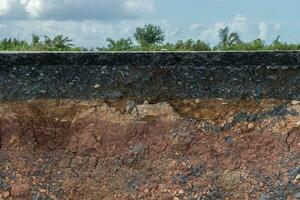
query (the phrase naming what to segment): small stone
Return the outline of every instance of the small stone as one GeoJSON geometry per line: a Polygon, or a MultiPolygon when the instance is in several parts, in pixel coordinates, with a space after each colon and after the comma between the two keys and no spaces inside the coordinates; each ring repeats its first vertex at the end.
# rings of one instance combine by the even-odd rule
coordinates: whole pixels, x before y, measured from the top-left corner
{"type": "Polygon", "coordinates": [[[189,101],[185,99],[184,101],[183,99],[183,104],[186,105],[190,102],[189,101]]]}
{"type": "Polygon", "coordinates": [[[290,103],[293,105],[295,105],[300,104],[300,101],[297,101],[295,100],[290,103]]]}
{"type": "Polygon", "coordinates": [[[45,90],[40,90],[41,95],[42,94],[46,94],[47,91],[45,90]]]}
{"type": "Polygon", "coordinates": [[[184,190],[179,190],[178,194],[182,194],[180,195],[184,194],[184,190]]]}
{"type": "Polygon", "coordinates": [[[12,197],[16,198],[31,199],[31,195],[30,186],[29,184],[15,184],[17,185],[13,185],[10,192],[11,192],[12,197]]]}
{"type": "Polygon", "coordinates": [[[7,198],[11,195],[10,194],[8,191],[4,191],[6,192],[3,192],[2,196],[3,198],[7,198]]]}
{"type": "Polygon", "coordinates": [[[232,122],[234,119],[234,117],[229,117],[228,119],[228,123],[232,123],[232,122]]]}
{"type": "Polygon", "coordinates": [[[299,192],[295,194],[294,193],[294,198],[299,199],[300,199],[300,192],[299,192]]]}
{"type": "Polygon", "coordinates": [[[96,89],[98,89],[102,86],[101,85],[97,84],[93,87],[96,89]]]}
{"type": "Polygon", "coordinates": [[[249,130],[255,129],[253,128],[255,127],[254,123],[249,123],[247,127],[249,130]]]}
{"type": "Polygon", "coordinates": [[[127,102],[126,113],[129,114],[131,113],[136,106],[135,102],[131,100],[128,100],[127,102]]]}
{"type": "Polygon", "coordinates": [[[230,136],[226,136],[225,139],[225,141],[229,144],[233,144],[233,138],[230,136]]]}

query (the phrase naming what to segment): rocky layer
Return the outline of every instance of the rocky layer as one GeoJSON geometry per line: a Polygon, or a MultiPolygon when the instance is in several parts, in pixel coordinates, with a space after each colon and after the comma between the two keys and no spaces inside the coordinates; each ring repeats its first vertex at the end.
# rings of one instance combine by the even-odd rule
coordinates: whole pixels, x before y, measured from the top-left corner
{"type": "Polygon", "coordinates": [[[261,99],[270,98],[294,100],[300,100],[300,67],[300,51],[288,51],[280,52],[200,52],[172,53],[168,52],[162,53],[0,53],[0,102],[20,100],[57,98],[74,99],[104,99],[133,98],[141,102],[145,100],[158,101],[166,101],[179,98],[218,98],[261,99]]]}
{"type": "Polygon", "coordinates": [[[4,102],[0,104],[0,199],[171,199],[175,200],[182,199],[261,199],[300,199],[300,105],[298,101],[270,100],[179,99],[162,102],[146,102],[141,103],[126,99],[116,100],[95,100],[42,99],[26,101],[4,102]]]}

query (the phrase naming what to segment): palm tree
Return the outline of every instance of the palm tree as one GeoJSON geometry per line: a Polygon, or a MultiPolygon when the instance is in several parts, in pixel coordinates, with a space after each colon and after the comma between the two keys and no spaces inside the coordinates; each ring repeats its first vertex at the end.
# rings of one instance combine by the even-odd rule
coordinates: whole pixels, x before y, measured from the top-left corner
{"type": "Polygon", "coordinates": [[[49,37],[45,35],[45,45],[49,47],[50,49],[55,50],[70,50],[73,45],[71,42],[73,41],[67,37],[62,36],[61,34],[56,36],[52,39],[49,37]]]}
{"type": "Polygon", "coordinates": [[[224,28],[219,30],[219,34],[220,42],[218,46],[222,48],[225,48],[231,46],[235,44],[241,43],[240,37],[239,36],[237,32],[230,32],[230,30],[228,26],[227,26],[224,28]]]}
{"type": "Polygon", "coordinates": [[[132,47],[133,43],[131,39],[132,38],[128,38],[126,39],[122,38],[118,40],[114,40],[110,38],[107,38],[108,46],[107,44],[107,49],[111,51],[123,51],[130,50],[132,47]]]}
{"type": "Polygon", "coordinates": [[[37,35],[33,34],[32,37],[32,43],[35,47],[35,45],[39,45],[40,43],[40,37],[37,35]]]}

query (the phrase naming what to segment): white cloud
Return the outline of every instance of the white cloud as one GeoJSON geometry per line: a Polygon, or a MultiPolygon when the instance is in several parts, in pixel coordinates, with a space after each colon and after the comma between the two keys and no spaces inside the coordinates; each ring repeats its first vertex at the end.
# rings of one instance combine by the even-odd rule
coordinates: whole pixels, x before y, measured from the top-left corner
{"type": "Polygon", "coordinates": [[[232,22],[227,25],[231,28],[232,31],[236,31],[242,33],[246,33],[247,31],[247,18],[245,16],[238,14],[237,14],[232,21],[232,22]]]}
{"type": "Polygon", "coordinates": [[[240,14],[238,14],[234,16],[234,17],[231,21],[227,22],[225,21],[221,21],[214,24],[213,26],[209,27],[202,31],[199,37],[202,41],[203,40],[210,42],[212,44],[216,44],[218,41],[219,30],[222,28],[226,28],[224,27],[228,26],[232,32],[238,32],[242,37],[246,35],[247,35],[248,30],[248,26],[247,21],[248,21],[246,17],[240,14]]]}
{"type": "Polygon", "coordinates": [[[46,8],[50,5],[47,5],[47,2],[39,0],[20,0],[20,4],[24,7],[24,9],[29,16],[29,17],[33,18],[37,18],[42,15],[42,13],[46,11],[46,8]]]}
{"type": "Polygon", "coordinates": [[[11,3],[7,0],[0,0],[0,16],[6,15],[6,14],[10,13],[12,8],[11,3]]]}
{"type": "Polygon", "coordinates": [[[276,32],[277,31],[281,30],[281,23],[277,22],[273,24],[273,28],[276,32]]]}
{"type": "Polygon", "coordinates": [[[154,0],[0,0],[0,17],[8,19],[25,19],[68,20],[74,20],[97,19],[101,20],[110,19],[115,19],[134,18],[138,16],[138,14],[152,12],[154,8],[154,0]]]}
{"type": "Polygon", "coordinates": [[[195,23],[191,25],[189,29],[193,31],[194,30],[196,30],[200,28],[201,26],[202,28],[201,24],[197,23],[195,23]]]}
{"type": "Polygon", "coordinates": [[[263,39],[261,40],[265,40],[267,39],[267,35],[268,29],[267,24],[264,22],[260,22],[258,27],[260,32],[259,33],[258,38],[263,39]]]}
{"type": "Polygon", "coordinates": [[[125,6],[128,11],[131,12],[138,12],[142,11],[145,12],[153,12],[154,8],[154,4],[152,0],[148,1],[150,0],[126,0],[125,2],[125,6]]]}
{"type": "Polygon", "coordinates": [[[226,27],[227,24],[224,22],[220,22],[216,23],[213,27],[208,28],[203,31],[202,32],[200,35],[200,39],[203,40],[207,41],[211,43],[216,43],[218,39],[219,30],[222,28],[226,27]]]}
{"type": "Polygon", "coordinates": [[[145,13],[151,13],[154,9],[154,0],[0,0],[0,38],[14,37],[19,39],[30,40],[33,33],[41,36],[46,35],[52,37],[58,34],[62,34],[74,40],[75,45],[88,47],[104,45],[107,37],[118,39],[122,37],[129,37],[137,26],[143,26],[147,21],[140,19],[140,16],[145,16],[145,13]]]}

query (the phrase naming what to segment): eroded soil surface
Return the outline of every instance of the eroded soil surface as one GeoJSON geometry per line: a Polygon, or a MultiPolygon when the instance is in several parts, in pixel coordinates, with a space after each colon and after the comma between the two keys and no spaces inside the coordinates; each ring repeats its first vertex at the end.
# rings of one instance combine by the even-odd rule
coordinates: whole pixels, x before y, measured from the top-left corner
{"type": "Polygon", "coordinates": [[[4,103],[0,104],[0,199],[74,199],[78,200],[93,199],[161,199],[179,200],[184,199],[204,200],[227,199],[255,199],[263,200],[272,199],[285,200],[300,199],[300,103],[280,100],[261,100],[257,101],[210,99],[191,99],[137,104],[129,100],[105,101],[47,100],[38,100],[4,103]]]}

